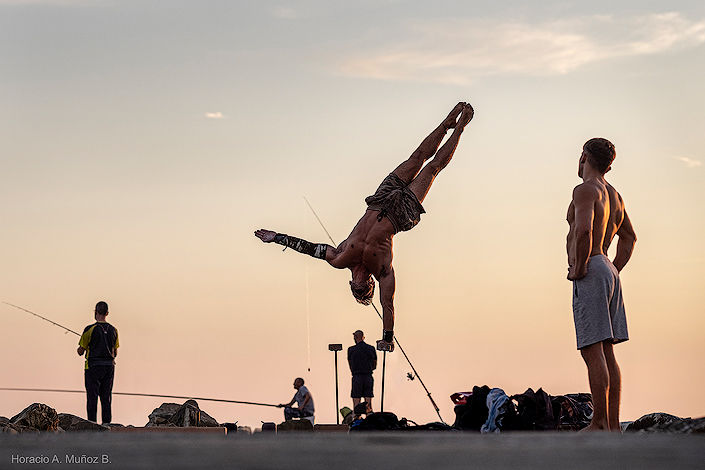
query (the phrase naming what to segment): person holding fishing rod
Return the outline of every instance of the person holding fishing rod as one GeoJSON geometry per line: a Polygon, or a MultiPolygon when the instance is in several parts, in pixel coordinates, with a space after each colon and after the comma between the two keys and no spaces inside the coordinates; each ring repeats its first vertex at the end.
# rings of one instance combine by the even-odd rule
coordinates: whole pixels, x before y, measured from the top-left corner
{"type": "Polygon", "coordinates": [[[286,421],[296,418],[302,418],[313,417],[315,410],[312,396],[308,389],[304,384],[304,378],[299,377],[294,380],[293,386],[296,390],[296,393],[289,403],[276,405],[277,407],[284,408],[284,416],[286,421]],[[295,402],[298,406],[298,408],[293,408],[292,406],[295,402]]]}
{"type": "Polygon", "coordinates": [[[109,312],[107,302],[101,301],[95,305],[95,318],[96,322],[86,327],[81,335],[77,352],[79,356],[85,355],[85,384],[87,399],[87,419],[97,423],[97,404],[99,396],[101,403],[101,415],[103,424],[108,424],[112,421],[111,402],[115,368],[115,359],[119,345],[117,329],[105,320],[109,312]]]}
{"type": "Polygon", "coordinates": [[[474,110],[470,104],[461,101],[451,111],[445,119],[426,137],[412,154],[384,179],[374,194],[365,199],[367,206],[366,211],[346,240],[336,247],[325,244],[315,244],[293,236],[264,229],[257,230],[254,235],[266,243],[276,243],[327,262],[333,267],[339,269],[350,269],[352,277],[350,288],[357,302],[368,305],[372,302],[376,278],[380,286],[380,300],[383,312],[383,326],[382,339],[377,342],[377,350],[390,351],[394,350],[394,308],[395,276],[392,264],[392,239],[395,234],[410,230],[417,225],[424,210],[422,204],[436,177],[451,161],[464,128],[474,116],[474,110]],[[439,146],[450,128],[452,133],[445,143],[439,146]]]}

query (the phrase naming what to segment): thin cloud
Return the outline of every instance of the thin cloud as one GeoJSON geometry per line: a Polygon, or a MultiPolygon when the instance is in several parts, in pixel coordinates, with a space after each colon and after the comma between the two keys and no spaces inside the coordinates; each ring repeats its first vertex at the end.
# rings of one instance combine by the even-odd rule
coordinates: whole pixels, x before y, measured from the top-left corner
{"type": "Polygon", "coordinates": [[[277,18],[284,19],[295,19],[299,18],[298,12],[292,8],[284,6],[276,6],[271,10],[271,14],[277,18]]]}
{"type": "Polygon", "coordinates": [[[702,162],[698,160],[690,159],[691,158],[680,156],[682,157],[675,157],[673,158],[679,161],[689,168],[693,168],[702,166],[702,162]]]}
{"type": "Polygon", "coordinates": [[[62,7],[83,6],[104,5],[109,3],[109,0],[0,0],[0,6],[30,6],[28,5],[37,6],[58,6],[62,7]]]}
{"type": "Polygon", "coordinates": [[[205,118],[210,119],[224,119],[225,117],[225,115],[221,112],[206,112],[204,115],[205,118]]]}
{"type": "Polygon", "coordinates": [[[609,16],[596,16],[559,20],[537,24],[518,22],[467,19],[408,24],[399,36],[413,38],[390,45],[378,45],[356,54],[340,64],[339,69],[344,75],[387,80],[409,80],[458,84],[465,84],[477,77],[507,74],[541,76],[566,74],[588,64],[615,58],[663,53],[672,50],[698,46],[705,43],[705,20],[692,21],[675,12],[622,19],[609,16]]]}

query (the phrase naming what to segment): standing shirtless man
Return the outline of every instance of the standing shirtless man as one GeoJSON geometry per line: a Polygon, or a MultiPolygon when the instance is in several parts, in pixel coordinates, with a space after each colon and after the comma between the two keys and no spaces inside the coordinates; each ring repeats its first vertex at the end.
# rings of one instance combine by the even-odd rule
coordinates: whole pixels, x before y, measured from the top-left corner
{"type": "Polygon", "coordinates": [[[605,175],[611,168],[611,164],[616,155],[614,145],[606,139],[594,138],[585,143],[579,162],[578,174],[584,181],[573,190],[573,199],[568,210],[567,220],[570,226],[567,242],[569,268],[568,279],[573,281],[573,309],[578,348],[587,366],[594,408],[593,418],[586,430],[603,430],[620,431],[619,414],[621,383],[620,371],[614,355],[613,345],[628,340],[626,319],[619,274],[631,257],[636,240],[636,236],[628,216],[621,196],[605,179],[605,175]],[[619,237],[615,259],[611,262],[605,255],[615,235],[619,237]]]}
{"type": "Polygon", "coordinates": [[[412,155],[383,180],[375,194],[365,199],[367,209],[350,234],[338,247],[311,243],[295,237],[262,229],[256,231],[255,235],[266,243],[274,242],[328,262],[334,268],[351,270],[352,278],[350,285],[354,297],[360,303],[369,305],[374,297],[375,277],[380,285],[380,300],[383,310],[383,338],[376,343],[379,350],[393,350],[394,305],[395,279],[392,263],[392,238],[397,232],[410,230],[419,223],[421,214],[425,212],[422,204],[436,176],[450,162],[465,127],[474,115],[473,107],[464,102],[457,104],[445,119],[422,142],[412,155]],[[439,147],[448,129],[455,129],[443,146],[439,147]],[[423,164],[435,154],[434,158],[425,165],[423,164]]]}

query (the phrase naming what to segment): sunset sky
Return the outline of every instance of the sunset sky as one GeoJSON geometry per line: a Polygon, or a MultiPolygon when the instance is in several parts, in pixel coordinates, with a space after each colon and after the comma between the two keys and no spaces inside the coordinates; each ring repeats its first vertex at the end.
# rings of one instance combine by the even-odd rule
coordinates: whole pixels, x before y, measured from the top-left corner
{"type": "MultiPolygon", "coordinates": [[[[263,245],[252,233],[262,227],[325,243],[328,238],[303,200],[307,197],[337,243],[343,240],[366,209],[363,201],[459,101],[470,101],[476,110],[451,163],[436,180],[424,204],[427,212],[414,230],[395,236],[396,333],[449,423],[455,420],[449,394],[486,384],[513,394],[541,387],[552,395],[589,391],[585,367],[575,344],[565,249],[566,217],[582,145],[589,137],[606,137],[615,143],[618,156],[607,178],[622,194],[639,240],[622,278],[631,340],[614,348],[623,373],[622,421],[661,411],[684,417],[705,415],[702,391],[705,387],[705,285],[705,4],[701,1],[357,1],[246,2],[228,1],[0,0],[0,300],[17,304],[79,331],[92,322],[95,302],[106,300],[120,336],[114,391],[200,396],[275,403],[291,400],[293,378],[303,376],[314,397],[319,424],[335,422],[334,365],[328,343],[353,344],[352,331],[362,328],[370,344],[381,337],[381,323],[372,308],[356,304],[348,288],[349,273],[275,245],[263,245]]],[[[75,354],[78,338],[16,309],[0,304],[0,387],[83,388],[83,360],[75,354]]],[[[409,381],[405,359],[397,352],[388,356],[385,408],[420,423],[438,419],[417,380],[409,381]]],[[[85,396],[0,391],[0,415],[10,417],[35,401],[85,417],[85,396]]],[[[280,409],[204,403],[200,407],[219,420],[254,426],[284,419],[280,409]]],[[[114,397],[113,422],[142,425],[161,399],[114,397]]],[[[341,406],[349,404],[350,378],[344,354],[339,356],[341,406]]],[[[376,374],[376,408],[382,375],[376,374]]]]}

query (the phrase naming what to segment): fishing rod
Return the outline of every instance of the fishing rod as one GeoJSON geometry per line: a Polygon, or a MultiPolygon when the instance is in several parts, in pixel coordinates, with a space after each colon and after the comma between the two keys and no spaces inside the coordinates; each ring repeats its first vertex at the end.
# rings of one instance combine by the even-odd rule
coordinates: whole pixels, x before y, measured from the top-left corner
{"type": "Polygon", "coordinates": [[[63,329],[68,333],[69,332],[74,334],[78,336],[82,336],[79,333],[64,326],[36,313],[22,307],[3,301],[2,303],[26,312],[48,322],[54,325],[63,329]]]}
{"type": "Polygon", "coordinates": [[[304,196],[303,198],[310,209],[319,223],[334,246],[338,246],[336,244],[319,217],[306,197],[304,196]]]}
{"type": "MultiPolygon", "coordinates": [[[[446,424],[440,413],[439,407],[437,405],[430,392],[426,386],[398,340],[396,335],[394,335],[394,341],[410,366],[415,376],[423,387],[437,414],[442,423],[446,424]]],[[[304,195],[304,199],[330,240],[333,244],[333,246],[337,246],[337,245],[306,197],[304,195]]],[[[383,317],[372,300],[371,304],[374,309],[381,320],[383,321],[383,317]]]]}
{"type": "MultiPolygon", "coordinates": [[[[132,396],[181,399],[218,402],[261,406],[274,407],[279,407],[279,405],[255,402],[201,397],[166,395],[124,392],[112,392],[113,395],[132,396]]],[[[0,391],[42,392],[71,393],[86,393],[85,390],[48,389],[28,388],[14,388],[0,387],[0,391]]]]}

